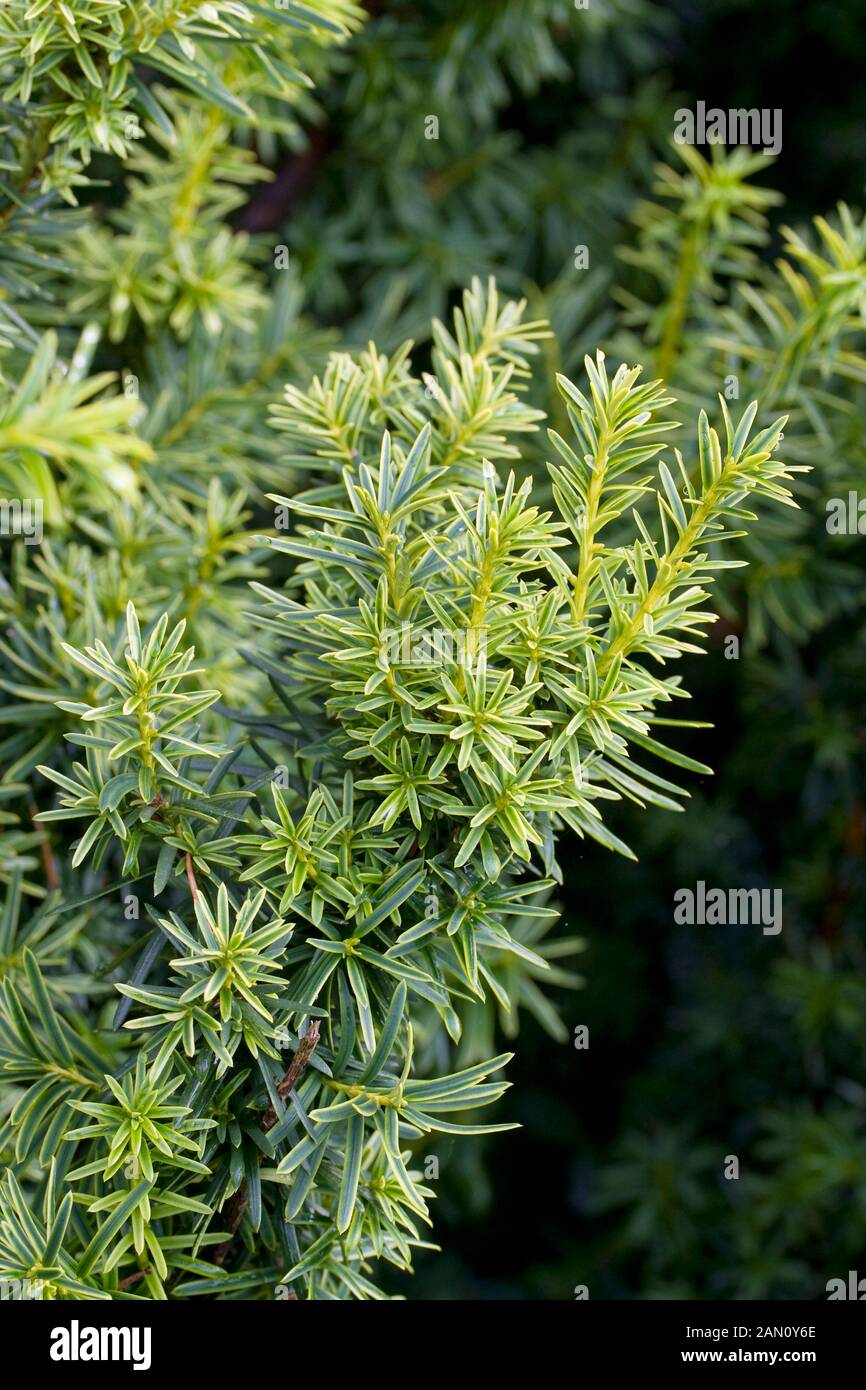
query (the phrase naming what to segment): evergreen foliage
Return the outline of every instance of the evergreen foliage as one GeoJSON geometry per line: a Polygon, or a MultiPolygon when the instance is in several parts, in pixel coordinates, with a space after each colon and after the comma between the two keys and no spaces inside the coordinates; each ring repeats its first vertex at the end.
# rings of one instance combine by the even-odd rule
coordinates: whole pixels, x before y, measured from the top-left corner
{"type": "MultiPolygon", "coordinates": [[[[226,709],[166,612],[143,631],[132,599],[123,623],[98,622],[86,646],[54,639],[67,664],[82,671],[87,699],[51,698],[52,706],[80,723],[52,746],[36,772],[60,788],[58,807],[37,813],[39,827],[82,821],[59,886],[72,905],[14,873],[10,903],[28,886],[37,898],[35,950],[14,940],[18,920],[9,914],[7,959],[4,1063],[24,1088],[7,1120],[17,1164],[50,1164],[51,1184],[75,1183],[84,1253],[74,1281],[116,1296],[139,1271],[151,1297],[250,1292],[302,1278],[309,1297],[377,1295],[368,1273],[374,1256],[406,1267],[429,1197],[404,1144],[432,1133],[485,1133],[501,1128],[450,1118],[499,1099],[504,1055],[434,1079],[415,1074],[415,1032],[427,1046],[439,1027],[458,1042],[461,1011],[489,998],[510,1007],[497,962],[510,954],[543,971],[545,960],[509,931],[509,920],[552,916],[539,901],[559,878],[554,836],[561,825],[629,854],[604,823],[598,802],[615,796],[676,809],[678,788],[631,756],[633,748],[693,767],[650,734],[657,708],[682,694],[678,678],[654,676],[638,657],[676,658],[709,621],[704,584],[721,565],[705,547],[726,537],[753,496],[789,500],[789,470],[773,458],[783,421],[750,438],[754,407],[720,436],[700,417],[701,484],[694,488],[678,454],[680,485],[662,462],[657,485],[640,472],[660,451],[667,397],[658,383],[638,385],[639,368],[608,375],[602,353],[587,362],[588,392],[561,381],[580,452],[553,434],[558,521],[530,504],[531,483],[498,482],[492,461],[515,455],[510,437],[536,424],[517,392],[542,329],[476,283],[448,332],[440,324],[425,393],[403,350],[390,360],[371,347],[358,366],[339,353],[305,394],[290,386],[275,416],[321,484],[277,503],[299,518],[293,535],[270,537],[271,548],[300,562],[282,589],[255,584],[265,603],[255,619],[268,638],[248,659],[268,680],[253,708],[226,709]],[[76,1000],[52,998],[53,973],[40,968],[38,941],[68,911],[80,913],[65,950],[110,955],[75,991],[99,1009],[105,973],[130,954],[112,1035],[92,1037],[76,1000]],[[118,942],[107,888],[88,895],[89,876],[114,860],[113,879],[147,883],[149,929],[131,926],[118,942]],[[606,546],[599,533],[647,492],[655,497],[656,539],[642,518],[629,546],[606,546]],[[311,1036],[309,1065],[284,1104],[280,1047],[301,1051],[311,1036]],[[69,1106],[100,1123],[70,1128],[41,1122],[69,1106]],[[206,1256],[236,1235],[230,1274],[206,1256]],[[570,529],[580,548],[576,571],[559,555],[570,529]],[[218,1114],[231,1097],[232,1124],[214,1141],[218,1114]]],[[[22,679],[39,680],[24,650],[14,653],[22,679]]],[[[42,1254],[27,1278],[49,1273],[42,1254]]],[[[75,1292],[62,1274],[51,1290],[75,1292]]]]}
{"type": "MultiPolygon", "coordinates": [[[[224,0],[9,0],[0,11],[0,497],[3,501],[0,674],[0,1279],[37,1279],[54,1298],[382,1298],[431,1244],[440,1147],[453,1139],[472,1173],[523,1113],[509,1092],[502,1037],[548,1048],[571,1037],[574,956],[588,944],[638,960],[642,943],[601,944],[571,858],[579,843],[641,937],[649,901],[664,933],[671,878],[772,863],[801,897],[786,955],[711,956],[679,973],[672,1029],[642,1056],[614,1154],[598,1154],[590,1210],[614,1233],[579,1254],[613,1262],[612,1293],[812,1296],[809,1241],[819,1269],[842,1273],[863,1235],[860,1207],[847,1237],[833,1234],[862,1166],[861,947],[848,924],[860,898],[862,593],[857,537],[829,533],[823,503],[862,482],[866,223],[845,205],[772,243],[780,198],[764,155],[664,147],[676,102],[653,73],[674,21],[641,0],[429,4],[224,0]],[[704,727],[715,696],[694,659],[726,631],[743,637],[742,741],[717,748],[723,791],[709,802],[704,727]],[[732,1204],[717,1185],[718,1149],[747,1132],[756,1160],[732,1204]],[[831,830],[818,848],[800,824],[762,857],[760,816],[790,814],[786,801],[831,830]],[[767,1013],[741,1004],[768,987],[771,1027],[756,1081],[746,1049],[764,1035],[767,1013]],[[779,798],[750,784],[750,760],[779,767],[779,798]],[[702,687],[695,720],[671,712],[689,685],[702,687]],[[651,866],[604,869],[643,845],[651,866]],[[805,921],[810,906],[824,913],[817,943],[805,921]],[[26,534],[25,502],[45,534],[26,534]]],[[[575,1283],[568,1249],[552,1296],[575,1283]]]]}

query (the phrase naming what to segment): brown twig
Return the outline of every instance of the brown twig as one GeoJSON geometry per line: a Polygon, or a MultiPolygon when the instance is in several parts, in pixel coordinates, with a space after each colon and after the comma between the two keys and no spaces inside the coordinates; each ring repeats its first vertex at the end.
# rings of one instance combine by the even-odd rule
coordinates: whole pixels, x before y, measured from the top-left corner
{"type": "Polygon", "coordinates": [[[326,124],[309,131],[307,147],[304,152],[290,157],[276,173],[274,179],[259,185],[236,218],[237,229],[255,233],[274,231],[290,218],[327,155],[329,148],[329,131],[326,124]]]}
{"type": "MultiPolygon", "coordinates": [[[[301,1038],[291,1063],[276,1089],[281,1099],[285,1100],[297,1083],[307,1066],[320,1038],[320,1024],[318,1019],[312,1019],[305,1037],[301,1038]]],[[[222,1266],[230,1250],[233,1238],[239,1226],[248,1205],[247,1187],[244,1181],[230,1200],[224,1224],[230,1236],[210,1256],[211,1263],[222,1266]]],[[[261,1128],[265,1133],[276,1125],[279,1117],[273,1106],[269,1104],[260,1121],[261,1128]]]]}
{"type": "MultiPolygon", "coordinates": [[[[312,1019],[304,1037],[299,1040],[298,1048],[288,1069],[277,1087],[277,1093],[283,1101],[289,1095],[305,1069],[318,1043],[320,1035],[320,1024],[318,1019],[312,1019]]],[[[266,1132],[273,1128],[279,1118],[273,1106],[269,1106],[261,1119],[261,1129],[266,1132]]]]}
{"type": "Polygon", "coordinates": [[[194,901],[197,901],[200,895],[200,891],[196,880],[191,856],[188,850],[185,855],[186,874],[191,893],[194,901]]]}

